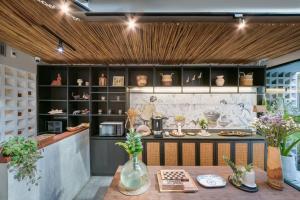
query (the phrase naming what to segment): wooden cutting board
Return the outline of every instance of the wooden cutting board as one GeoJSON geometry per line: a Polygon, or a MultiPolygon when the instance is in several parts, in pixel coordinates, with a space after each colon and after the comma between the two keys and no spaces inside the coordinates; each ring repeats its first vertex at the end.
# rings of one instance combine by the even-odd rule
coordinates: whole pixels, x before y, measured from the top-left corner
{"type": "MultiPolygon", "coordinates": [[[[160,192],[175,192],[190,193],[197,192],[198,190],[198,188],[195,183],[191,176],[190,177],[189,173],[185,172],[186,178],[187,176],[188,181],[181,181],[175,180],[170,182],[169,180],[168,184],[166,184],[166,180],[163,180],[161,171],[158,171],[157,174],[157,178],[160,192]]],[[[182,171],[181,169],[180,171],[182,171]]]]}

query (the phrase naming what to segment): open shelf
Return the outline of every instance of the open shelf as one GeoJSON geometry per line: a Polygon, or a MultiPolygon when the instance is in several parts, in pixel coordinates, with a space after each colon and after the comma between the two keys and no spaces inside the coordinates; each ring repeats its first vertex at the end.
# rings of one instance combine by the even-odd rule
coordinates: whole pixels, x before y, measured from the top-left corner
{"type": "MultiPolygon", "coordinates": [[[[265,68],[258,66],[217,66],[213,65],[201,66],[192,65],[178,66],[165,66],[161,65],[153,66],[119,66],[89,65],[85,66],[67,65],[60,66],[56,65],[38,65],[38,82],[37,86],[38,100],[38,112],[44,120],[44,122],[39,122],[40,126],[50,120],[61,120],[66,121],[66,125],[71,126],[83,122],[90,122],[91,129],[91,135],[97,135],[99,132],[99,123],[106,121],[120,121],[125,122],[126,118],[125,112],[130,104],[129,97],[129,93],[145,93],[149,94],[162,93],[170,94],[183,93],[252,93],[265,86],[264,76],[265,68]],[[239,72],[243,72],[248,73],[253,72],[253,87],[249,87],[239,86],[239,72]],[[68,114],[64,118],[58,119],[62,116],[49,116],[45,115],[51,107],[60,107],[68,114]],[[144,87],[137,87],[136,77],[139,75],[147,75],[147,85],[144,87]],[[173,73],[171,86],[164,86],[162,83],[162,78],[161,74],[170,74],[173,73]],[[63,86],[51,86],[51,81],[56,78],[57,73],[61,73],[63,86]],[[224,87],[216,87],[215,80],[217,75],[224,75],[225,82],[224,87]],[[113,80],[115,76],[124,77],[124,84],[118,85],[113,85],[113,80]],[[75,100],[71,94],[83,96],[83,93],[90,95],[89,100],[75,100]],[[89,109],[90,113],[86,115],[73,115],[73,110],[82,110],[89,109]],[[104,86],[99,86],[99,78],[103,74],[107,79],[107,84],[104,86]],[[77,79],[83,79],[82,86],[78,86],[77,79]],[[122,115],[118,114],[118,110],[122,110],[122,115]],[[90,85],[85,85],[86,80],[90,85]],[[101,114],[97,111],[102,110],[101,114]],[[109,109],[112,111],[108,114],[109,109]]],[[[7,93],[6,98],[9,100],[13,100],[17,92],[8,88],[19,84],[9,80],[8,87],[5,91],[7,93]]],[[[8,71],[6,76],[12,76],[15,72],[8,71]]],[[[18,91],[23,91],[21,86],[18,91]]],[[[32,84],[32,92],[34,88],[32,84]]],[[[29,95],[24,93],[29,98],[29,95]]]]}

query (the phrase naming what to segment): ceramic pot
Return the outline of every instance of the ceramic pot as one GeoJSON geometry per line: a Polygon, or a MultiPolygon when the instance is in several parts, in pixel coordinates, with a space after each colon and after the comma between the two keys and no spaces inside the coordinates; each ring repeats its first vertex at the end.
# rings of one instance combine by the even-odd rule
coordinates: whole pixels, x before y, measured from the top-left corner
{"type": "Polygon", "coordinates": [[[172,80],[173,82],[172,75],[173,77],[174,73],[169,74],[165,74],[161,73],[160,75],[162,76],[162,80],[161,78],[162,84],[164,86],[172,86],[172,80]]]}
{"type": "Polygon", "coordinates": [[[137,155],[133,155],[128,162],[126,162],[124,166],[122,168],[120,175],[120,181],[119,185],[120,189],[120,192],[124,193],[128,195],[138,195],[143,193],[146,192],[150,185],[150,182],[148,170],[146,166],[143,162],[138,159],[137,155]]]}
{"type": "Polygon", "coordinates": [[[285,180],[296,180],[300,177],[296,174],[298,174],[296,167],[296,161],[294,157],[292,156],[281,156],[283,172],[283,176],[285,180]]]}
{"type": "Polygon", "coordinates": [[[224,75],[218,75],[220,76],[216,76],[216,82],[215,80],[216,85],[220,87],[223,86],[224,86],[225,80],[224,79],[224,75]]]}
{"type": "Polygon", "coordinates": [[[147,81],[148,77],[145,75],[137,75],[136,78],[137,86],[142,87],[147,85],[147,81]]]}
{"type": "Polygon", "coordinates": [[[242,184],[248,187],[254,188],[256,187],[255,178],[255,171],[252,169],[250,172],[246,171],[244,173],[242,177],[242,184]]]}
{"type": "Polygon", "coordinates": [[[269,146],[268,148],[267,167],[267,182],[269,186],[275,189],[279,190],[283,190],[283,180],[282,169],[281,160],[280,149],[277,147],[273,147],[269,146]]]}

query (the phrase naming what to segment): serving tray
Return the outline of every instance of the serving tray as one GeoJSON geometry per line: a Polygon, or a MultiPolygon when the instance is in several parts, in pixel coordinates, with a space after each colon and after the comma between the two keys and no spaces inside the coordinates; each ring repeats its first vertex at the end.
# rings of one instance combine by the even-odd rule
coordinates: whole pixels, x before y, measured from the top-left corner
{"type": "Polygon", "coordinates": [[[197,180],[200,185],[206,188],[219,188],[224,187],[226,186],[226,182],[224,178],[217,175],[209,174],[207,175],[201,175],[197,176],[197,180]]]}

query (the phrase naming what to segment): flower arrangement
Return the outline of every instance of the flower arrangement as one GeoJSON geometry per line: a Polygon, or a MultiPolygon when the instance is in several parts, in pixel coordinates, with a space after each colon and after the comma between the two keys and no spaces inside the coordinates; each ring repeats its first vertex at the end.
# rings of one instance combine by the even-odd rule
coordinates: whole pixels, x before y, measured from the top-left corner
{"type": "Polygon", "coordinates": [[[266,139],[268,146],[276,147],[280,147],[282,155],[285,154],[289,153],[289,151],[287,151],[293,147],[287,146],[287,141],[289,137],[299,130],[299,126],[295,122],[292,117],[284,117],[284,116],[280,114],[275,114],[269,113],[265,115],[264,115],[257,119],[253,122],[253,126],[262,134],[266,137],[266,139]]]}

